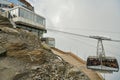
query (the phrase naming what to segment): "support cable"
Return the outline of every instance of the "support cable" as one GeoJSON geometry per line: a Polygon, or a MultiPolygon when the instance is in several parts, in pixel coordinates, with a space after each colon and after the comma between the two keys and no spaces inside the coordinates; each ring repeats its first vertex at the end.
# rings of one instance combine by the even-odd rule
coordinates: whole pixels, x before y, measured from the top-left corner
{"type": "Polygon", "coordinates": [[[76,36],[87,38],[98,39],[109,41],[118,42],[120,42],[120,40],[113,40],[113,39],[100,36],[88,36],[79,34],[68,32],[63,31],[59,30],[51,29],[47,28],[47,30],[54,31],[54,32],[58,32],[71,35],[76,36]]]}

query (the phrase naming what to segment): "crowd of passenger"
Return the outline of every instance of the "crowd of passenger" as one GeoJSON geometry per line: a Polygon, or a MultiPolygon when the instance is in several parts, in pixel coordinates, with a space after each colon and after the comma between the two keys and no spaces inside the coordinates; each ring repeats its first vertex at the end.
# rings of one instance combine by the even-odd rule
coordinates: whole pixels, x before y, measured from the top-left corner
{"type": "Polygon", "coordinates": [[[87,65],[90,66],[96,66],[100,65],[100,60],[97,58],[89,58],[87,62],[88,62],[87,65]]]}
{"type": "Polygon", "coordinates": [[[106,60],[102,60],[102,64],[105,66],[114,68],[118,68],[118,65],[116,60],[114,59],[104,59],[106,60]]]}
{"type": "Polygon", "coordinates": [[[116,59],[103,59],[101,63],[101,60],[98,58],[89,58],[87,62],[87,66],[97,66],[102,65],[107,67],[118,68],[118,65],[116,59]]]}

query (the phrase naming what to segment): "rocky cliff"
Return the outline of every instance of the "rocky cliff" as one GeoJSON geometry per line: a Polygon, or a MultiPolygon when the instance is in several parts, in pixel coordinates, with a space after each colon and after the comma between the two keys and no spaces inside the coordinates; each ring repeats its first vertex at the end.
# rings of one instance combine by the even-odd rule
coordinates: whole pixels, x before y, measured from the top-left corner
{"type": "Polygon", "coordinates": [[[13,28],[0,26],[0,80],[91,80],[83,72],[76,67],[63,60],[61,57],[55,54],[51,51],[50,47],[45,44],[43,44],[39,38],[31,32],[27,31],[28,30],[18,29],[17,28],[15,29],[13,28]]]}

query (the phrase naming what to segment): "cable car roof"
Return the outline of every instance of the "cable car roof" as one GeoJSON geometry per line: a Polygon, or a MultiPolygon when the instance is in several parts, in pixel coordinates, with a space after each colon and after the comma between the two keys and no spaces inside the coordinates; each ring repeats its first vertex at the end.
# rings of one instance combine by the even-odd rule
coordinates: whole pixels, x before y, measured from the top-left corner
{"type": "MultiPolygon", "coordinates": [[[[107,56],[103,58],[107,59],[117,59],[115,57],[107,56]]],[[[100,58],[97,56],[90,56],[87,58],[100,58]]]]}

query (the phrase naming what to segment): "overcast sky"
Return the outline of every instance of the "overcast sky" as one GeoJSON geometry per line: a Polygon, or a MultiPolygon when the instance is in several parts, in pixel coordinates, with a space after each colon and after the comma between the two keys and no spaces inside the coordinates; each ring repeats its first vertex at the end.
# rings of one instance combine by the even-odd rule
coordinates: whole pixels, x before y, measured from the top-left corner
{"type": "MultiPolygon", "coordinates": [[[[120,0],[28,0],[35,8],[35,12],[45,17],[46,19],[47,24],[47,28],[49,28],[66,31],[70,32],[75,33],[86,35],[100,35],[110,37],[114,39],[119,39],[120,41],[120,0]]],[[[90,55],[95,55],[96,49],[96,41],[94,40],[77,37],[60,33],[52,32],[48,31],[48,35],[56,38],[56,47],[66,51],[71,51],[73,52],[84,59],[85,59],[90,55]]],[[[120,43],[109,42],[105,42],[105,49],[107,54],[113,56],[117,57],[117,58],[120,64],[120,43]]],[[[119,73],[110,74],[106,76],[106,79],[109,80],[114,80],[112,79],[119,80],[120,78],[119,73]]]]}
{"type": "Polygon", "coordinates": [[[35,7],[35,11],[39,14],[40,14],[46,17],[47,21],[47,25],[50,26],[58,27],[63,28],[78,28],[94,30],[107,31],[116,32],[120,32],[119,30],[120,22],[120,0],[30,0],[35,7]]]}

